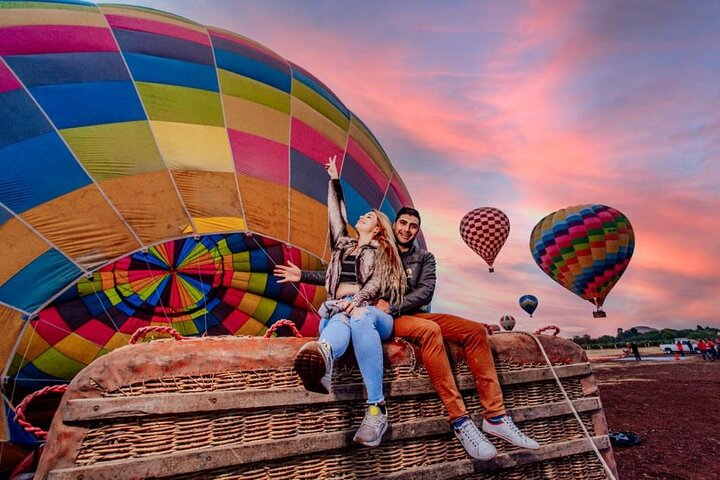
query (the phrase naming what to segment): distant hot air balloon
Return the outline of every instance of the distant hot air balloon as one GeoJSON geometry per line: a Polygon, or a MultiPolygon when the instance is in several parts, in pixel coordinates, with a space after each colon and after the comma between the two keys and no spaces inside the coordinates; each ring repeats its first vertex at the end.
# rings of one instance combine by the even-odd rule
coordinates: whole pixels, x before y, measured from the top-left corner
{"type": "Polygon", "coordinates": [[[505,315],[500,318],[499,323],[506,331],[511,331],[514,327],[516,323],[516,321],[513,316],[507,315],[505,315]]]}
{"type": "Polygon", "coordinates": [[[533,295],[527,294],[519,297],[519,304],[524,311],[525,311],[532,317],[533,312],[535,311],[538,305],[538,299],[533,295]]]}
{"type": "Polygon", "coordinates": [[[465,243],[482,258],[484,259],[489,266],[489,272],[494,272],[493,264],[499,252],[508,238],[510,227],[510,223],[508,218],[501,210],[491,207],[481,207],[468,212],[463,218],[460,223],[460,234],[465,243]]]}
{"type": "Polygon", "coordinates": [[[593,317],[606,317],[602,307],[604,300],[626,269],[632,256],[635,244],[634,234],[631,224],[625,215],[612,207],[588,204],[570,207],[552,213],[541,220],[534,228],[530,237],[530,251],[535,261],[546,274],[561,285],[582,298],[591,302],[597,307],[593,317]]]}

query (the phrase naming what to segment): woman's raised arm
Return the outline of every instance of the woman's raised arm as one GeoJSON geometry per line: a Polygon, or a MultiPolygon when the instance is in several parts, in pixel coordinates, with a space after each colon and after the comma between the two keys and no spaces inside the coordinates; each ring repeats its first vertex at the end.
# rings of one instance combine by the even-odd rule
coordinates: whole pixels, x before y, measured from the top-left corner
{"type": "Polygon", "coordinates": [[[347,225],[347,217],[343,194],[339,179],[336,163],[336,156],[332,156],[329,160],[325,167],[330,177],[328,192],[328,203],[327,201],[331,248],[335,247],[339,239],[344,236],[348,236],[347,225]]]}

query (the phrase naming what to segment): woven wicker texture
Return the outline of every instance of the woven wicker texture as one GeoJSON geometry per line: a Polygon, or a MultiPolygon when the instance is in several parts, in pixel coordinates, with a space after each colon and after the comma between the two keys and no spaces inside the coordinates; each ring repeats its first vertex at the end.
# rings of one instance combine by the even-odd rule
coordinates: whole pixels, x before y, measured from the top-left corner
{"type": "MultiPolygon", "coordinates": [[[[102,391],[103,397],[119,397],[166,393],[190,393],[233,390],[264,390],[269,388],[278,389],[291,388],[300,386],[301,382],[291,367],[283,367],[275,369],[259,369],[248,371],[234,371],[191,376],[167,377],[129,384],[110,391],[105,391],[95,382],[94,387],[102,391]]],[[[386,366],[384,375],[385,381],[429,378],[423,365],[400,365],[386,366]]],[[[362,383],[362,377],[355,363],[341,361],[336,363],[333,379],[334,383],[362,383]]],[[[528,364],[524,365],[500,361],[495,364],[498,373],[512,372],[530,369],[540,369],[548,366],[540,364],[528,364]]],[[[465,362],[456,364],[454,371],[457,377],[472,376],[465,362]]]]}
{"type": "MultiPolygon", "coordinates": [[[[409,466],[426,466],[434,464],[440,465],[467,459],[466,455],[456,440],[450,434],[429,439],[421,443],[415,442],[394,442],[377,449],[359,449],[344,455],[335,454],[305,457],[275,464],[251,465],[214,471],[208,471],[173,477],[184,480],[215,479],[220,480],[264,480],[297,479],[306,480],[329,479],[376,479],[403,472],[409,466]]],[[[592,452],[518,466],[494,472],[480,473],[458,477],[476,480],[602,480],[606,477],[599,461],[592,452]]]]}
{"type": "MultiPolygon", "coordinates": [[[[76,460],[77,466],[99,462],[237,443],[293,438],[300,435],[322,433],[357,429],[362,419],[364,402],[358,401],[309,408],[304,406],[223,413],[209,413],[181,416],[159,416],[146,419],[90,425],[76,460]]],[[[419,419],[446,418],[446,412],[437,395],[430,394],[421,396],[393,398],[389,408],[389,420],[392,425],[412,422],[419,419]]],[[[553,381],[503,386],[507,408],[541,405],[563,400],[559,388],[553,381]]],[[[573,418],[557,427],[558,418],[529,421],[522,424],[527,433],[542,443],[551,443],[574,437],[581,432],[573,418]]],[[[572,399],[583,398],[579,378],[567,378],[562,383],[572,399]]],[[[483,412],[478,395],[474,392],[463,396],[470,412],[483,412]]],[[[497,443],[500,450],[508,448],[505,444],[497,443]]],[[[586,425],[592,432],[592,425],[588,418],[586,425]]]]}
{"type": "MultiPolygon", "coordinates": [[[[302,339],[265,340],[232,338],[136,345],[108,360],[103,357],[76,380],[66,414],[67,424],[56,418],[57,435],[73,437],[72,449],[56,449],[53,471],[64,472],[65,478],[111,476],[136,479],[150,474],[172,478],[291,478],[295,479],[411,477],[419,472],[426,478],[471,475],[473,464],[448,426],[446,412],[429,379],[417,349],[400,340],[387,343],[385,364],[390,430],[378,449],[360,448],[350,442],[364,415],[364,399],[361,373],[353,360],[336,362],[333,381],[335,397],[308,396],[290,365],[302,339]],[[128,412],[141,412],[138,418],[128,412]]],[[[590,449],[578,424],[569,412],[562,393],[528,336],[510,334],[491,339],[506,406],[524,432],[538,440],[542,447],[538,452],[523,452],[503,441],[493,439],[501,457],[485,466],[493,471],[471,478],[605,478],[599,462],[592,454],[577,455],[590,449]]],[[[565,340],[541,338],[552,347],[552,364],[564,366],[558,372],[565,390],[578,407],[584,425],[593,435],[602,436],[607,432],[592,373],[581,351],[565,340]]],[[[479,420],[483,412],[472,375],[462,353],[450,348],[453,370],[468,409],[479,420]]],[[[600,449],[607,452],[608,438],[599,438],[600,449]]]]}

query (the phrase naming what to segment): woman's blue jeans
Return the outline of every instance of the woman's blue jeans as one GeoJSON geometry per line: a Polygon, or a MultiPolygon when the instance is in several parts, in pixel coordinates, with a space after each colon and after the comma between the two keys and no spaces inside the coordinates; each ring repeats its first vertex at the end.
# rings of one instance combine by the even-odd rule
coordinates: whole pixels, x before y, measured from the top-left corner
{"type": "Polygon", "coordinates": [[[383,390],[383,358],[382,341],[390,338],[393,328],[393,320],[391,316],[375,307],[359,307],[350,315],[343,313],[339,313],[328,319],[322,318],[319,325],[320,335],[319,341],[324,341],[332,347],[333,360],[340,358],[346,351],[351,340],[355,354],[368,395],[368,403],[378,403],[384,401],[383,390]]]}

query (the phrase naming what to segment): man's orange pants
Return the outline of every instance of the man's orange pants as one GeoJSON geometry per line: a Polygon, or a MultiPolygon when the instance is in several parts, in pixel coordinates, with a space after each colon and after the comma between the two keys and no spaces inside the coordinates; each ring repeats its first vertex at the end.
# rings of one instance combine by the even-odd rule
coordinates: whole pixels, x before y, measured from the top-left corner
{"type": "Polygon", "coordinates": [[[468,366],[474,377],[481,403],[484,409],[483,417],[488,418],[505,414],[504,402],[485,328],[482,324],[453,315],[434,313],[419,313],[411,316],[405,315],[394,320],[394,335],[405,338],[419,345],[424,365],[432,382],[452,421],[468,413],[454,379],[443,339],[462,346],[468,366]]]}

